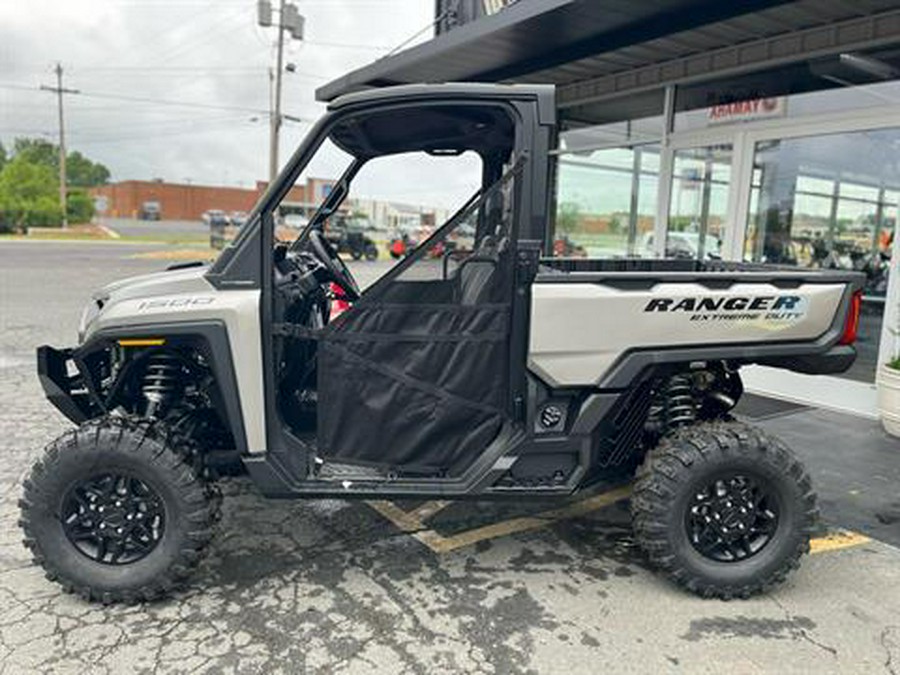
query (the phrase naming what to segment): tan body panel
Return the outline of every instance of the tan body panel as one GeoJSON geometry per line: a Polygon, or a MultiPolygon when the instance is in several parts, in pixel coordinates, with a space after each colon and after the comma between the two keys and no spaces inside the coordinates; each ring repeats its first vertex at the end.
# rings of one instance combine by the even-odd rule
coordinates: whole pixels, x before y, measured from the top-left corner
{"type": "Polygon", "coordinates": [[[596,386],[619,358],[630,349],[765,343],[817,339],[832,326],[846,288],[844,283],[804,284],[790,290],[767,283],[736,283],[726,289],[712,289],[694,282],[661,282],[648,289],[624,290],[599,283],[538,283],[532,286],[528,368],[551,386],[596,386]]]}
{"type": "MultiPolygon", "coordinates": [[[[129,279],[106,287],[102,293],[108,296],[103,309],[87,329],[85,338],[89,339],[93,333],[108,328],[157,324],[176,324],[200,321],[220,321],[225,324],[238,388],[248,451],[253,454],[266,451],[265,418],[260,321],[260,290],[239,290],[219,291],[204,278],[205,268],[194,268],[189,270],[167,272],[129,279]]],[[[166,337],[153,334],[146,337],[166,337]]]]}

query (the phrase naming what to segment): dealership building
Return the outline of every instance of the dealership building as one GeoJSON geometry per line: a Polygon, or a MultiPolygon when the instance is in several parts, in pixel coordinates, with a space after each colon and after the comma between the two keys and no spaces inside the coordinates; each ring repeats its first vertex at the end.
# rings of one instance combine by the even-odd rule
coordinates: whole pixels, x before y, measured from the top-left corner
{"type": "Polygon", "coordinates": [[[589,0],[436,0],[434,38],[375,62],[320,87],[316,97],[324,101],[361,89],[419,82],[471,81],[555,84],[561,129],[556,154],[556,239],[566,238],[592,256],[675,256],[763,262],[794,266],[855,268],[867,274],[857,364],[841,377],[814,377],[756,366],[744,377],[750,390],[874,417],[876,367],[894,355],[898,275],[889,275],[900,196],[900,3],[879,0],[717,1],[598,2],[589,0]]]}

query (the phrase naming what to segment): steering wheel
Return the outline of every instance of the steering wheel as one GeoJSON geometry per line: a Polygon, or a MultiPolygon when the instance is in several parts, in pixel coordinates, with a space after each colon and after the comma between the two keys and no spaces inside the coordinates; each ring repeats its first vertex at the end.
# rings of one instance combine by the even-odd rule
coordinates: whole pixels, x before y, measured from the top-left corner
{"type": "Polygon", "coordinates": [[[361,293],[356,281],[342,259],[320,231],[314,229],[309,233],[308,238],[313,253],[325,267],[332,279],[343,291],[347,300],[352,301],[360,299],[361,293]]]}

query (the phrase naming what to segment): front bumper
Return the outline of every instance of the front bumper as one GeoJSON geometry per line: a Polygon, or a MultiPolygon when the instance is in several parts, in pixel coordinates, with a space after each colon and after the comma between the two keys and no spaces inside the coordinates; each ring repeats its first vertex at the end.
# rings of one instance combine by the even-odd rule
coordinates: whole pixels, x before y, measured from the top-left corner
{"type": "Polygon", "coordinates": [[[37,364],[38,376],[46,396],[55,407],[72,422],[79,424],[94,416],[94,406],[87,378],[83,372],[83,366],[73,356],[73,350],[69,349],[58,350],[52,347],[45,345],[37,348],[37,364]],[[75,374],[70,375],[69,361],[73,363],[75,374]]]}

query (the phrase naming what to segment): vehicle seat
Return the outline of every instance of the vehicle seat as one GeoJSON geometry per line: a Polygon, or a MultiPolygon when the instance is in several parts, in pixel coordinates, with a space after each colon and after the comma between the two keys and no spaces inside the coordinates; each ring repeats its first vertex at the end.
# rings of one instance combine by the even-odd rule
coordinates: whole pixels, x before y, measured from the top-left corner
{"type": "Polygon", "coordinates": [[[488,234],[470,257],[463,262],[459,270],[460,298],[460,305],[474,305],[489,302],[501,256],[505,253],[508,241],[504,238],[497,242],[488,234]]]}

